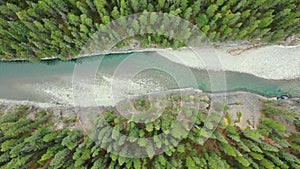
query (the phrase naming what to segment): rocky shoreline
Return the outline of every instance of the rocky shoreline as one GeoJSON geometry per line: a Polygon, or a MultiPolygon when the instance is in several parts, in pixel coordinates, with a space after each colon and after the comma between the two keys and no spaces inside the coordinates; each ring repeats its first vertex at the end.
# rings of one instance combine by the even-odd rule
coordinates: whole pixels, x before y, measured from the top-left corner
{"type": "MultiPolygon", "coordinates": [[[[174,94],[181,94],[202,93],[204,101],[208,99],[211,101],[206,105],[201,105],[212,109],[212,106],[217,103],[221,103],[227,105],[229,109],[226,111],[229,113],[233,120],[238,120],[237,112],[242,112],[242,117],[238,125],[242,128],[249,126],[256,128],[262,115],[261,112],[262,105],[262,101],[276,101],[276,98],[269,98],[256,94],[248,92],[242,91],[229,92],[221,93],[205,93],[198,89],[188,88],[180,90],[176,89],[163,92],[158,92],[148,95],[136,96],[139,97],[149,96],[153,97],[174,94]]],[[[121,101],[115,106],[96,106],[80,107],[72,105],[62,105],[46,103],[40,103],[25,101],[20,101],[6,100],[0,99],[0,113],[8,113],[14,111],[18,107],[25,104],[28,108],[28,117],[34,117],[36,112],[40,110],[46,110],[54,115],[53,121],[58,128],[62,128],[67,127],[71,129],[79,129],[84,130],[82,126],[86,126],[88,124],[82,124],[83,121],[77,119],[82,118],[80,112],[103,112],[106,110],[115,109],[119,106],[124,106],[125,100],[121,101]]],[[[300,105],[300,99],[291,98],[283,101],[284,105],[290,105],[290,109],[297,112],[299,110],[300,114],[300,106],[295,108],[294,104],[295,105],[300,105]]]]}
{"type": "MultiPolygon", "coordinates": [[[[66,61],[76,59],[90,57],[100,55],[128,53],[153,52],[157,52],[157,53],[173,62],[193,68],[216,71],[228,71],[252,74],[262,78],[276,80],[288,80],[300,78],[300,37],[296,36],[275,45],[266,44],[261,42],[253,43],[245,41],[239,42],[217,43],[209,45],[209,44],[191,48],[187,47],[183,47],[176,50],[169,48],[160,48],[152,47],[146,48],[132,47],[114,48],[108,51],[104,51],[96,53],[80,54],[78,56],[66,59],[66,61]]],[[[40,61],[48,61],[57,59],[57,57],[51,57],[42,59],[40,61]]],[[[10,62],[17,61],[25,61],[25,59],[3,60],[2,61],[10,62]]]]}
{"type": "MultiPolygon", "coordinates": [[[[268,98],[255,94],[247,92],[232,92],[226,93],[210,94],[204,93],[198,89],[187,88],[183,90],[172,90],[166,91],[162,93],[155,93],[151,95],[154,96],[173,94],[179,94],[177,93],[187,94],[195,92],[198,93],[202,93],[212,99],[211,102],[227,102],[224,104],[228,104],[231,110],[230,113],[235,119],[236,114],[234,113],[238,110],[244,112],[244,119],[250,119],[254,117],[252,126],[254,127],[258,124],[258,120],[260,116],[259,109],[261,104],[259,101],[260,99],[264,100],[268,100],[268,98]],[[238,105],[232,104],[232,103],[240,102],[242,103],[238,105]]],[[[0,100],[0,112],[5,113],[11,112],[21,105],[25,105],[29,107],[29,111],[36,112],[43,109],[53,113],[53,114],[56,119],[57,125],[60,129],[64,126],[59,119],[70,120],[73,118],[77,118],[78,113],[82,110],[89,112],[96,111],[98,112],[113,108],[116,106],[99,106],[91,107],[93,106],[85,107],[78,107],[70,105],[62,105],[43,103],[39,103],[24,101],[0,100]]],[[[241,126],[247,126],[246,120],[242,120],[241,126]]],[[[75,124],[70,127],[80,128],[80,124],[75,124]]]]}
{"type": "Polygon", "coordinates": [[[157,53],[173,62],[187,66],[192,68],[216,71],[227,71],[245,73],[251,74],[257,76],[261,78],[275,80],[290,80],[300,78],[300,46],[282,46],[276,45],[268,46],[254,47],[250,49],[248,45],[241,45],[237,46],[221,46],[217,48],[206,47],[189,49],[171,50],[167,50],[157,51],[157,53]]]}

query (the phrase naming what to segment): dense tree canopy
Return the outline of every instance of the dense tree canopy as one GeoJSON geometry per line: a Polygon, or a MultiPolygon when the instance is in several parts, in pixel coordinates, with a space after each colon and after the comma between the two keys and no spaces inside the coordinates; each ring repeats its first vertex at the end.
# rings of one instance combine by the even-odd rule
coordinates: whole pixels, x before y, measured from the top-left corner
{"type": "MultiPolygon", "coordinates": [[[[105,121],[111,127],[125,135],[134,137],[139,139],[128,140],[123,139],[114,132],[111,133],[107,126],[103,124],[103,119],[98,118],[93,126],[95,133],[93,133],[94,138],[78,130],[61,129],[57,129],[51,121],[51,113],[43,110],[35,113],[34,119],[27,117],[28,107],[22,106],[12,112],[3,114],[0,119],[0,168],[72,168],[132,168],[136,169],[149,168],[211,168],[215,169],[224,168],[267,168],[271,169],[276,168],[300,168],[300,137],[299,132],[292,134],[287,133],[284,125],[278,122],[265,117],[261,119],[260,124],[257,129],[246,128],[244,129],[238,128],[228,115],[223,118],[214,132],[210,136],[206,131],[214,123],[219,121],[219,116],[213,115],[208,117],[205,112],[197,111],[197,117],[193,126],[187,135],[181,135],[181,131],[184,127],[185,121],[181,121],[179,126],[174,126],[174,118],[176,110],[171,107],[167,107],[160,117],[154,121],[144,124],[131,121],[121,116],[114,110],[107,110],[103,115],[105,121]],[[129,151],[126,141],[135,142],[137,147],[144,147],[148,157],[138,158],[131,158],[108,152],[108,149],[112,150],[117,147],[104,145],[113,140],[121,147],[120,152],[129,151]],[[157,134],[164,133],[170,133],[171,125],[177,132],[172,133],[170,138],[165,141],[160,140],[157,134]],[[158,147],[167,146],[169,149],[161,154],[155,154],[158,147]],[[147,138],[153,136],[155,144],[149,146],[147,138]],[[175,142],[179,138],[181,142],[175,142]]],[[[146,106],[145,102],[140,101],[139,105],[146,106]]],[[[138,108],[143,110],[143,106],[138,108]]]]}
{"type": "MultiPolygon", "coordinates": [[[[69,58],[77,55],[89,38],[104,25],[115,19],[132,14],[142,12],[156,12],[167,13],[181,17],[196,25],[214,42],[218,41],[255,40],[265,41],[270,43],[278,41],[295,34],[299,34],[300,26],[300,10],[299,0],[279,1],[281,0],[231,0],[227,1],[221,0],[175,0],[171,1],[165,0],[154,1],[150,0],[114,0],[110,1],[104,0],[68,0],[64,1],[58,0],[29,0],[25,1],[7,0],[1,0],[0,5],[0,58],[9,59],[23,58],[26,59],[36,59],[48,57],[58,57],[62,59],[69,58]]],[[[160,35],[144,34],[141,32],[140,36],[130,37],[126,40],[135,39],[140,42],[141,47],[146,47],[155,44],[159,47],[172,47],[177,48],[183,45],[174,39],[160,35]]],[[[140,18],[133,22],[136,29],[144,25],[145,19],[140,18]]],[[[164,21],[165,27],[168,27],[170,22],[164,21]]]]}

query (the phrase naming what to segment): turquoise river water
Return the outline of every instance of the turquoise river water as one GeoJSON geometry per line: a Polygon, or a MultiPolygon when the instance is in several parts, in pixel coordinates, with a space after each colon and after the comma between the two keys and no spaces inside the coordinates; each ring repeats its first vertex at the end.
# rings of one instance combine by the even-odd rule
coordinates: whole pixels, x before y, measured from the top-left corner
{"type": "MultiPolygon", "coordinates": [[[[98,68],[97,76],[111,77],[116,70],[118,70],[120,64],[133,53],[128,53],[126,54],[111,54],[103,56],[96,56],[77,59],[66,61],[52,60],[37,62],[18,61],[8,62],[4,61],[0,63],[0,99],[20,100],[39,101],[47,102],[53,96],[49,96],[49,91],[59,89],[62,86],[72,88],[72,79],[74,72],[74,68],[79,65],[88,69],[91,62],[92,63],[96,63],[103,59],[98,68]],[[48,95],[47,92],[42,93],[39,91],[48,91],[48,95]]],[[[300,97],[300,79],[288,80],[269,80],[257,77],[253,75],[243,73],[231,72],[225,72],[226,82],[226,90],[229,91],[238,91],[236,90],[248,91],[271,97],[284,93],[290,94],[292,97],[300,97]]],[[[163,89],[172,89],[177,87],[176,80],[169,74],[160,70],[148,69],[138,73],[135,77],[137,79],[147,79],[155,84],[154,86],[159,86],[163,89]]],[[[170,71],[178,73],[183,78],[189,75],[180,74],[180,69],[185,66],[176,64],[162,57],[153,57],[158,55],[154,52],[144,52],[142,53],[135,53],[135,55],[141,55],[154,58],[151,62],[158,65],[162,65],[169,69],[170,71]]],[[[190,69],[197,82],[196,86],[204,91],[209,92],[211,91],[210,84],[210,77],[205,70],[190,69]]],[[[214,72],[215,77],[224,75],[224,72],[214,72]]],[[[129,64],[136,65],[142,64],[137,61],[136,63],[133,62],[129,64]]],[[[220,90],[216,89],[215,92],[221,92],[220,90]]],[[[64,95],[65,93],[61,93],[57,90],[59,94],[64,95]]],[[[126,69],[122,73],[127,74],[126,69]]],[[[101,81],[97,84],[102,86],[101,81]]],[[[188,88],[192,86],[184,86],[188,88]]]]}

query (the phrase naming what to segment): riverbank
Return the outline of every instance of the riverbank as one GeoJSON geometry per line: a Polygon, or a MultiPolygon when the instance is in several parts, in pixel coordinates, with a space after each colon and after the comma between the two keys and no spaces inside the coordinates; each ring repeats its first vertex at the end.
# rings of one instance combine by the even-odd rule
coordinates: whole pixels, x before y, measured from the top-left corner
{"type": "MultiPolygon", "coordinates": [[[[254,93],[242,91],[225,92],[213,93],[205,93],[198,89],[187,88],[185,89],[177,89],[164,91],[160,92],[156,92],[146,95],[137,96],[130,99],[139,98],[145,96],[156,97],[160,97],[173,94],[188,95],[192,93],[197,93],[201,94],[200,100],[208,100],[206,107],[210,107],[210,111],[217,110],[214,106],[220,103],[227,105],[228,109],[225,111],[229,113],[233,121],[238,120],[237,112],[241,112],[242,116],[239,123],[237,125],[243,128],[250,126],[253,128],[256,128],[262,115],[261,110],[263,104],[262,101],[269,101],[277,103],[276,98],[270,98],[259,95],[254,93]]],[[[90,112],[102,112],[106,110],[115,108],[119,110],[127,109],[123,103],[129,100],[123,100],[114,105],[105,106],[101,105],[88,105],[81,107],[77,105],[67,104],[42,103],[26,101],[20,101],[8,100],[0,99],[0,113],[6,113],[14,111],[18,107],[25,104],[28,108],[28,116],[35,116],[34,112],[38,112],[40,110],[46,110],[54,115],[54,122],[58,128],[63,128],[66,124],[62,121],[74,121],[78,116],[82,116],[81,112],[85,113],[90,112]]],[[[291,99],[284,100],[280,102],[280,105],[283,104],[291,110],[296,112],[300,111],[300,100],[295,98],[289,98],[291,99]]],[[[68,127],[75,129],[80,129],[83,125],[77,122],[68,127]]]]}
{"type": "MultiPolygon", "coordinates": [[[[160,92],[154,92],[153,94],[149,94],[150,97],[155,97],[169,95],[173,94],[188,95],[192,93],[201,93],[202,96],[200,100],[210,100],[209,104],[216,103],[221,103],[225,104],[229,106],[229,112],[233,119],[236,119],[236,112],[243,112],[243,116],[239,125],[242,127],[248,126],[247,120],[251,120],[251,126],[255,128],[259,123],[261,103],[260,100],[266,100],[271,99],[259,95],[248,92],[239,91],[235,92],[217,93],[214,94],[202,92],[202,91],[198,89],[187,88],[185,89],[177,89],[160,92]],[[239,104],[235,103],[239,102],[239,104]]],[[[40,103],[25,101],[20,101],[6,100],[0,99],[0,112],[3,113],[11,112],[21,105],[25,105],[29,107],[29,111],[37,112],[39,110],[44,109],[50,112],[53,112],[53,114],[56,118],[57,121],[59,121],[58,119],[64,118],[69,120],[77,116],[81,110],[85,112],[94,111],[103,111],[115,107],[124,102],[125,101],[120,101],[118,104],[110,106],[101,106],[95,105],[93,106],[89,105],[85,107],[78,107],[78,105],[65,105],[46,103],[40,103]]],[[[79,128],[79,123],[75,125],[79,128]]]]}
{"type": "MultiPolygon", "coordinates": [[[[288,45],[276,45],[266,46],[266,44],[251,44],[245,42],[241,43],[237,43],[219,44],[214,46],[203,46],[192,49],[185,47],[175,50],[168,48],[164,48],[128,49],[114,49],[111,51],[106,51],[98,53],[79,55],[69,60],[89,57],[99,55],[127,53],[152,52],[156,52],[166,58],[173,62],[194,68],[217,71],[228,71],[252,74],[261,78],[277,80],[287,80],[300,78],[300,44],[288,45]],[[210,63],[216,60],[215,65],[210,63]]],[[[42,61],[49,61],[58,58],[53,57],[42,59],[42,61]]],[[[9,60],[10,61],[23,61],[17,58],[16,60],[9,60]]],[[[7,60],[1,60],[4,61],[9,61],[7,60]]]]}
{"type": "Polygon", "coordinates": [[[300,78],[300,46],[286,46],[272,45],[274,46],[253,47],[253,49],[248,49],[247,51],[247,46],[240,46],[232,47],[221,46],[218,48],[205,47],[203,48],[196,48],[192,50],[188,49],[172,50],[156,51],[161,55],[170,60],[179,64],[194,68],[218,71],[230,71],[251,74],[263,78],[267,79],[280,80],[287,80],[300,78]],[[208,56],[212,56],[211,61],[208,56]],[[211,64],[215,59],[215,64],[211,64]],[[205,62],[210,63],[210,64],[205,64],[205,62]],[[237,51],[240,50],[240,53],[237,51]]]}
{"type": "MultiPolygon", "coordinates": [[[[47,103],[40,102],[26,101],[25,101],[2,99],[0,99],[0,107],[5,106],[16,106],[20,105],[33,106],[48,109],[46,108],[64,107],[68,108],[73,107],[78,107],[78,105],[70,104],[47,103]]],[[[242,95],[240,96],[247,95],[252,96],[258,99],[263,100],[274,100],[274,98],[270,98],[257,94],[249,92],[243,91],[231,91],[233,92],[228,92],[208,93],[204,92],[202,93],[206,94],[214,99],[219,102],[220,101],[229,101],[230,103],[233,101],[230,101],[230,97],[234,95],[235,96],[242,95]]],[[[141,96],[154,95],[152,96],[159,95],[164,95],[178,93],[183,93],[181,94],[189,93],[192,91],[198,92],[202,92],[202,90],[198,89],[186,88],[184,89],[177,89],[169,90],[158,92],[152,92],[154,93],[139,95],[141,96]]],[[[109,105],[93,105],[95,106],[89,105],[83,105],[83,107],[94,107],[98,106],[103,107],[110,107],[114,106],[120,102],[124,101],[122,100],[121,99],[118,103],[109,105]]],[[[140,96],[135,96],[138,97],[140,96]]]]}

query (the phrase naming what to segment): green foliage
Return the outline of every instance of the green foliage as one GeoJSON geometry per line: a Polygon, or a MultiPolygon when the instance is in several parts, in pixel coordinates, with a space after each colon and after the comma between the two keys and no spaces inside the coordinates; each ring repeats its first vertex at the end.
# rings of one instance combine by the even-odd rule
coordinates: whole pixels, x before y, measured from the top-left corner
{"type": "Polygon", "coordinates": [[[207,24],[209,21],[206,15],[204,14],[200,14],[202,15],[198,15],[200,16],[196,18],[196,23],[197,23],[199,27],[203,27],[203,26],[207,25],[207,24]]]}
{"type": "Polygon", "coordinates": [[[1,115],[0,132],[0,143],[1,147],[0,152],[0,168],[95,168],[133,168],[137,169],[152,168],[241,168],[297,168],[300,164],[299,156],[300,138],[298,134],[288,135],[282,135],[278,131],[285,132],[285,128],[273,120],[266,118],[261,119],[262,125],[273,129],[269,131],[269,137],[262,135],[263,130],[256,130],[248,128],[244,130],[234,125],[229,125],[221,128],[217,126],[216,130],[210,135],[206,130],[205,119],[211,122],[215,122],[220,119],[216,116],[208,116],[207,112],[196,111],[198,120],[197,125],[193,125],[188,135],[181,134],[185,130],[183,121],[178,124],[174,122],[176,115],[176,105],[171,106],[167,106],[161,116],[156,121],[145,124],[130,122],[115,111],[109,110],[104,113],[104,118],[109,125],[104,124],[101,118],[97,119],[93,126],[96,132],[94,138],[85,136],[82,131],[56,128],[51,121],[51,112],[41,111],[36,113],[37,118],[33,120],[26,117],[27,107],[20,108],[13,112],[1,115]],[[126,143],[132,141],[141,152],[130,151],[136,155],[142,153],[146,153],[148,157],[138,158],[130,158],[109,152],[114,148],[123,153],[130,152],[126,143]],[[116,132],[120,132],[124,135],[136,137],[131,140],[116,134],[111,133],[108,127],[114,127],[116,132]],[[26,132],[16,132],[16,134],[12,134],[13,130],[23,129],[27,126],[30,126],[26,132]],[[169,129],[167,140],[159,134],[169,129]],[[167,151],[157,155],[158,150],[163,147],[167,148],[167,151]],[[113,139],[117,142],[113,147],[106,144],[113,139]],[[205,135],[207,140],[199,141],[205,135]],[[153,145],[149,138],[153,138],[153,145]],[[27,124],[23,127],[21,124],[27,124]]]}
{"type": "Polygon", "coordinates": [[[209,17],[215,16],[214,15],[216,11],[217,11],[218,7],[216,4],[212,4],[207,8],[206,13],[208,16],[209,17]]]}
{"type": "Polygon", "coordinates": [[[262,153],[263,153],[263,152],[257,144],[250,140],[243,140],[243,141],[253,152],[262,153]]]}
{"type": "Polygon", "coordinates": [[[255,141],[259,140],[261,137],[262,139],[262,137],[258,131],[247,128],[247,130],[246,128],[243,132],[243,134],[246,138],[251,139],[255,141]]]}
{"type": "Polygon", "coordinates": [[[221,146],[224,152],[225,153],[230,156],[236,157],[236,154],[234,148],[228,144],[224,143],[221,142],[220,145],[221,143],[220,147],[221,146]]]}
{"type": "Polygon", "coordinates": [[[276,122],[270,119],[266,118],[261,118],[260,120],[262,124],[263,124],[274,130],[283,131],[285,131],[285,126],[281,124],[278,122],[276,122]]]}
{"type": "Polygon", "coordinates": [[[240,164],[242,164],[243,167],[247,167],[251,164],[250,163],[247,159],[240,155],[238,155],[237,154],[236,159],[240,164]]]}
{"type": "Polygon", "coordinates": [[[300,120],[294,120],[294,122],[293,122],[298,132],[300,132],[300,120]]]}
{"type": "Polygon", "coordinates": [[[186,158],[186,164],[185,164],[188,169],[193,169],[197,167],[193,159],[189,156],[186,158]]]}
{"type": "Polygon", "coordinates": [[[64,149],[62,150],[57,152],[50,164],[51,167],[57,169],[62,167],[62,166],[66,167],[66,165],[65,165],[67,161],[68,161],[70,157],[70,152],[71,154],[70,150],[66,149],[64,149]]]}
{"type": "Polygon", "coordinates": [[[74,150],[77,146],[78,145],[80,140],[82,136],[82,133],[78,131],[71,131],[67,134],[69,135],[62,140],[62,145],[67,147],[70,150],[74,150]]]}
{"type": "Polygon", "coordinates": [[[273,169],[275,166],[272,162],[267,159],[262,159],[259,164],[264,167],[268,169],[273,169]]]}
{"type": "Polygon", "coordinates": [[[264,155],[259,153],[254,152],[250,152],[249,155],[254,159],[259,161],[263,159],[264,157],[264,155]]]}
{"type": "Polygon", "coordinates": [[[273,117],[282,117],[288,119],[293,119],[298,116],[299,116],[299,114],[294,112],[291,112],[291,111],[284,108],[272,106],[271,104],[264,103],[266,104],[263,104],[262,110],[266,117],[270,118],[273,117]]]}
{"type": "MultiPolygon", "coordinates": [[[[161,0],[157,1],[115,0],[110,1],[102,0],[89,0],[77,1],[73,0],[67,1],[27,0],[29,1],[3,1],[0,5],[0,33],[1,37],[0,54],[0,58],[9,59],[23,58],[31,61],[55,56],[61,59],[69,58],[77,56],[88,40],[99,29],[113,20],[132,14],[144,12],[160,12],[178,16],[198,26],[212,42],[241,40],[246,39],[250,41],[261,40],[259,41],[275,42],[295,34],[299,34],[299,16],[298,1],[273,1],[268,0],[252,1],[219,0],[203,1],[178,0],[174,1],[161,0]]],[[[140,32],[142,35],[137,35],[131,38],[138,40],[142,47],[156,46],[159,47],[171,47],[176,49],[185,45],[176,38],[140,32]]],[[[148,17],[141,17],[134,21],[124,21],[124,24],[128,23],[132,23],[133,29],[129,29],[128,32],[139,31],[139,28],[162,22],[164,23],[163,31],[172,26],[179,27],[180,23],[174,23],[168,18],[161,21],[157,19],[157,14],[153,13],[148,17]]],[[[189,41],[188,28],[182,37],[189,41]]],[[[124,43],[120,43],[120,47],[127,44],[128,39],[124,39],[124,43]]],[[[154,29],[151,26],[147,29],[150,31],[154,29]]],[[[166,30],[172,35],[172,30],[166,30]]],[[[103,38],[108,38],[104,32],[103,38]]],[[[99,41],[102,40],[100,36],[99,41]]]]}
{"type": "Polygon", "coordinates": [[[16,111],[12,112],[2,115],[2,117],[0,119],[0,124],[2,124],[10,122],[16,122],[25,112],[27,108],[26,106],[22,106],[18,107],[16,111]]]}
{"type": "Polygon", "coordinates": [[[260,144],[261,149],[265,151],[276,152],[280,151],[279,150],[278,148],[269,144],[262,142],[260,144]]]}

